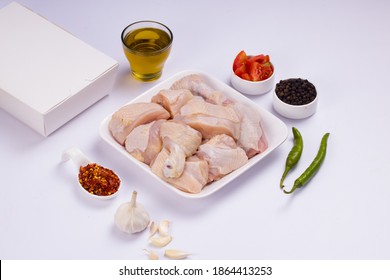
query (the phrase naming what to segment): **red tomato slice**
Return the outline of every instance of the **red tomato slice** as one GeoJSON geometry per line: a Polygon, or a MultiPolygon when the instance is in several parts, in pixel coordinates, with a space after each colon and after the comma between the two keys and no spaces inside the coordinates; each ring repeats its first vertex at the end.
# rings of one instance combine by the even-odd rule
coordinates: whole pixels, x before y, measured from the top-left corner
{"type": "Polygon", "coordinates": [[[245,63],[241,65],[234,70],[234,72],[237,76],[241,77],[242,75],[243,74],[247,72],[247,68],[245,63]]]}
{"type": "Polygon", "coordinates": [[[248,63],[257,62],[261,64],[265,62],[265,56],[262,54],[254,56],[252,56],[248,57],[248,63]]]}
{"type": "Polygon", "coordinates": [[[234,61],[233,66],[233,71],[237,71],[235,70],[240,67],[243,63],[244,65],[247,59],[247,56],[245,52],[245,50],[244,52],[243,50],[239,52],[234,61]]]}
{"type": "Polygon", "coordinates": [[[262,72],[261,79],[262,80],[268,79],[273,73],[273,68],[271,63],[269,62],[261,64],[261,68],[262,72]]]}
{"type": "Polygon", "coordinates": [[[252,81],[260,81],[262,73],[261,64],[255,61],[250,64],[249,73],[250,76],[252,81]]]}
{"type": "Polygon", "coordinates": [[[245,73],[241,75],[241,78],[246,80],[251,81],[251,78],[249,74],[247,73],[245,73]]]}

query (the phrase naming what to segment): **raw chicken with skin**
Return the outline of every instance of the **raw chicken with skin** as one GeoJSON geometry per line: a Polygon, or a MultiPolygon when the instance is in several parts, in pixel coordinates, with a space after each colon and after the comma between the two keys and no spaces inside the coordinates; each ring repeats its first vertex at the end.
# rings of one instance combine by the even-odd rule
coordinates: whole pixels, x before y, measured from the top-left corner
{"type": "Polygon", "coordinates": [[[259,153],[263,152],[267,149],[268,145],[261,125],[261,117],[258,111],[246,104],[242,103],[234,103],[232,106],[235,110],[240,118],[240,124],[241,122],[240,131],[240,135],[236,145],[243,148],[247,154],[248,158],[250,158],[259,153]]]}
{"type": "Polygon", "coordinates": [[[208,181],[210,182],[219,179],[237,169],[242,166],[248,162],[248,158],[245,151],[242,148],[238,147],[234,139],[227,135],[222,134],[215,136],[205,143],[199,146],[198,152],[196,154],[199,158],[207,161],[209,165],[209,172],[208,181]]]}
{"type": "Polygon", "coordinates": [[[164,148],[158,155],[153,162],[151,166],[152,172],[166,182],[172,185],[178,189],[190,193],[199,193],[208,182],[208,163],[204,160],[199,159],[198,157],[194,156],[187,158],[183,172],[180,177],[174,178],[169,178],[164,175],[164,165],[166,160],[169,156],[169,152],[164,148]]]}
{"type": "Polygon", "coordinates": [[[109,124],[109,130],[116,141],[124,146],[132,156],[150,166],[152,172],[171,185],[185,192],[198,193],[208,184],[219,179],[246,164],[251,157],[266,150],[268,146],[262,127],[260,114],[257,110],[248,104],[235,101],[227,98],[220,92],[213,89],[198,75],[189,75],[174,83],[170,89],[159,91],[149,103],[143,102],[126,105],[113,114],[109,124]]]}
{"type": "Polygon", "coordinates": [[[169,138],[164,138],[164,147],[168,152],[169,153],[164,163],[163,171],[163,175],[167,178],[177,178],[181,176],[183,172],[185,167],[186,157],[185,153],[182,148],[178,144],[174,142],[169,138]]]}
{"type": "Polygon", "coordinates": [[[128,152],[134,157],[138,160],[145,163],[149,165],[152,161],[162,149],[162,143],[159,132],[162,123],[167,120],[158,120],[147,124],[141,125],[133,129],[131,133],[127,137],[125,143],[125,147],[128,152]]]}
{"type": "Polygon", "coordinates": [[[160,137],[165,141],[164,139],[170,139],[181,147],[187,157],[194,154],[199,146],[202,140],[202,136],[200,132],[192,128],[186,124],[182,122],[174,120],[168,120],[161,125],[160,132],[160,137]]]}
{"type": "Polygon", "coordinates": [[[213,104],[205,101],[202,97],[195,96],[183,106],[180,110],[180,115],[187,115],[198,114],[212,116],[219,118],[222,118],[230,120],[233,122],[238,123],[240,120],[236,112],[233,108],[225,106],[213,104]]]}
{"type": "Polygon", "coordinates": [[[168,89],[164,89],[159,92],[159,93],[152,97],[151,101],[155,103],[159,104],[165,108],[170,114],[172,118],[179,113],[180,108],[188,102],[193,96],[193,95],[190,90],[184,89],[172,90],[168,89]]]}
{"type": "Polygon", "coordinates": [[[112,115],[112,117],[108,125],[110,131],[116,141],[122,145],[124,145],[126,138],[134,128],[140,125],[148,123],[156,120],[163,119],[167,119],[171,116],[168,111],[158,104],[152,103],[140,102],[142,103],[134,103],[126,105],[122,107],[112,115]]]}
{"type": "Polygon", "coordinates": [[[143,154],[146,149],[148,145],[149,133],[150,129],[154,122],[152,122],[148,124],[141,125],[133,129],[127,137],[125,141],[125,147],[128,152],[139,161],[144,162],[144,158],[143,154]]]}
{"type": "Polygon", "coordinates": [[[238,140],[240,133],[240,119],[236,112],[232,107],[212,104],[207,102],[201,97],[195,96],[180,109],[180,114],[173,119],[182,121],[202,133],[203,138],[208,139],[219,134],[226,134],[238,140]]]}
{"type": "Polygon", "coordinates": [[[194,154],[202,141],[202,137],[201,133],[194,129],[184,123],[172,120],[164,122],[161,126],[160,131],[160,136],[163,142],[163,147],[170,153],[164,165],[164,174],[166,177],[175,178],[179,177],[183,173],[186,158],[194,154]]]}
{"type": "Polygon", "coordinates": [[[214,89],[207,84],[200,75],[195,74],[191,74],[184,77],[177,81],[172,85],[170,89],[187,89],[191,91],[194,95],[198,95],[202,97],[207,101],[211,103],[220,105],[225,104],[230,102],[223,93],[214,89]]]}

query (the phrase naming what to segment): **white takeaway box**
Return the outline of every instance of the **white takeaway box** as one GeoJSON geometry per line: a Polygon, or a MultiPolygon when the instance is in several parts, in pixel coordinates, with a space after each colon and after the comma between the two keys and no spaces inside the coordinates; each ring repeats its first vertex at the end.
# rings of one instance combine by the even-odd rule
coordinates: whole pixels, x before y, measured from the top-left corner
{"type": "Polygon", "coordinates": [[[16,2],[12,2],[0,10],[0,107],[42,135],[47,136],[106,95],[111,91],[115,80],[118,67],[118,62],[82,41],[60,27],[16,2]]]}

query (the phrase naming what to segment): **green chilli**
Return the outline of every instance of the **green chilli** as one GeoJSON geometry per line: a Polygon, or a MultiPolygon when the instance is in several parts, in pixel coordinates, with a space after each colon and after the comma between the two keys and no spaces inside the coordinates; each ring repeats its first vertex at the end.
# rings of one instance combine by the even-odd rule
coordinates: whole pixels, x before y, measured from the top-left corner
{"type": "Polygon", "coordinates": [[[321,141],[320,147],[316,156],[312,162],[306,170],[296,179],[292,188],[290,191],[283,190],[285,194],[289,194],[293,193],[296,189],[301,187],[305,185],[317,172],[322,164],[325,158],[327,149],[327,141],[330,133],[326,133],[323,137],[321,141]]]}
{"type": "Polygon", "coordinates": [[[284,188],[283,182],[288,173],[298,162],[301,156],[303,148],[303,139],[300,133],[297,128],[293,127],[292,130],[294,138],[295,143],[293,147],[289,153],[287,159],[286,158],[285,168],[284,172],[280,181],[280,188],[284,188]]]}

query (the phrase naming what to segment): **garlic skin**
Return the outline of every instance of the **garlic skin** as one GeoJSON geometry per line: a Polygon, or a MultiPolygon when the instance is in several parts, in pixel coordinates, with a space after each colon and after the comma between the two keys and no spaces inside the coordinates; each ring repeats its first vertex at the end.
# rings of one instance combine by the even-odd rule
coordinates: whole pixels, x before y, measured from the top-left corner
{"type": "Polygon", "coordinates": [[[146,229],[149,224],[150,220],[149,214],[147,212],[144,208],[142,204],[136,202],[137,196],[137,192],[133,190],[131,201],[124,203],[120,205],[115,214],[114,220],[117,227],[122,231],[130,234],[140,232],[146,229]]]}

